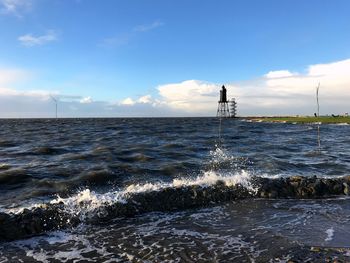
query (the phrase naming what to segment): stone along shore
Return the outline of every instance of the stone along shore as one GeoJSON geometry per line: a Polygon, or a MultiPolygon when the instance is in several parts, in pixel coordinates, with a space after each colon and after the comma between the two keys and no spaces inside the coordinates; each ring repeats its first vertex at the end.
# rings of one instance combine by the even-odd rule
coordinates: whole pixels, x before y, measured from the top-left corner
{"type": "Polygon", "coordinates": [[[83,202],[77,205],[82,208],[73,212],[68,209],[64,203],[52,204],[44,204],[39,207],[31,209],[25,209],[19,213],[0,213],[0,241],[9,241],[28,237],[41,234],[49,231],[74,227],[81,223],[102,223],[117,217],[129,217],[153,211],[174,211],[199,207],[205,207],[224,202],[235,200],[250,198],[267,198],[276,199],[280,198],[297,199],[315,199],[345,195],[349,195],[350,191],[350,176],[335,178],[325,178],[294,176],[293,177],[272,179],[267,178],[255,177],[251,179],[251,183],[252,187],[255,191],[247,189],[241,185],[228,186],[222,181],[217,181],[213,186],[202,186],[198,185],[177,187],[164,188],[157,191],[151,191],[139,193],[131,193],[126,196],[125,202],[119,202],[102,204],[97,208],[92,211],[86,212],[84,208],[88,206],[89,202],[83,202]]]}

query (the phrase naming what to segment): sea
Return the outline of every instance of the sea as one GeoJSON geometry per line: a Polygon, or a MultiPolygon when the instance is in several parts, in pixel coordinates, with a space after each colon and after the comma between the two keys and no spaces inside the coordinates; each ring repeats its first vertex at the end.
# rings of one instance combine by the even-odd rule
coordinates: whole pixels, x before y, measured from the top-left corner
{"type": "MultiPolygon", "coordinates": [[[[346,196],[312,199],[280,199],[246,198],[221,202],[208,202],[195,207],[183,204],[181,209],[165,211],[153,211],[132,215],[119,216],[105,220],[87,220],[101,212],[106,205],[122,203],[133,193],[147,193],[167,188],[179,188],[189,186],[210,187],[219,181],[232,184],[239,184],[254,192],[250,180],[254,177],[275,178],[297,176],[315,176],[323,178],[332,178],[350,175],[350,126],[345,124],[299,124],[256,122],[239,118],[235,119],[223,119],[213,118],[83,118],[79,119],[0,119],[0,213],[19,214],[44,204],[62,204],[66,212],[79,217],[80,221],[78,225],[66,227],[62,224],[55,230],[10,241],[0,241],[0,262],[237,262],[326,262],[326,259],[350,262],[350,199],[346,196]],[[320,129],[321,148],[318,145],[318,125],[320,129]]],[[[166,205],[167,199],[161,201],[166,205]]]]}

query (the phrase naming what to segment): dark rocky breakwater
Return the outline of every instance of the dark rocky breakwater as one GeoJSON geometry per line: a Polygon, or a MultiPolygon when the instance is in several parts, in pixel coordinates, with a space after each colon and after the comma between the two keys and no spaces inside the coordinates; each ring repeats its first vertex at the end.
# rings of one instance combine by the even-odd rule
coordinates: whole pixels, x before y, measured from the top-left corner
{"type": "Polygon", "coordinates": [[[274,179],[260,178],[256,178],[256,182],[259,186],[258,197],[267,198],[320,198],[339,195],[349,195],[350,191],[350,176],[348,176],[337,178],[325,178],[311,177],[293,176],[291,177],[274,179]]]}
{"type": "Polygon", "coordinates": [[[104,203],[85,214],[84,208],[89,206],[89,201],[83,201],[78,204],[82,209],[78,211],[72,211],[67,208],[64,202],[44,204],[32,209],[25,209],[19,213],[0,213],[0,241],[9,241],[28,237],[41,234],[49,231],[77,226],[80,223],[99,224],[112,219],[120,217],[130,217],[144,213],[156,211],[175,211],[192,208],[212,206],[214,204],[236,200],[249,198],[294,199],[315,199],[345,195],[349,195],[350,191],[350,176],[335,178],[326,178],[312,177],[292,176],[292,177],[272,179],[257,177],[252,178],[250,182],[252,188],[248,189],[240,184],[232,185],[228,185],[223,181],[218,181],[214,184],[210,186],[193,185],[189,186],[173,187],[167,187],[157,190],[133,193],[126,193],[122,202],[104,203]]]}

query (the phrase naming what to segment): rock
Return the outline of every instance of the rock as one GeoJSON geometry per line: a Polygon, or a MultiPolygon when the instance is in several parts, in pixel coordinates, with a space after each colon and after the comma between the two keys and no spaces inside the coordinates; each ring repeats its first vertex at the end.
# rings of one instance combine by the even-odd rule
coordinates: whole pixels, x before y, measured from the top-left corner
{"type": "Polygon", "coordinates": [[[323,180],[317,179],[316,180],[313,186],[315,192],[315,196],[316,194],[319,198],[319,196],[323,196],[324,194],[324,185],[322,181],[323,180]]]}
{"type": "Polygon", "coordinates": [[[291,180],[289,181],[298,182],[304,179],[302,176],[292,176],[289,178],[291,180]]]}
{"type": "Polygon", "coordinates": [[[296,194],[297,198],[301,198],[303,199],[310,198],[310,194],[311,196],[310,192],[311,190],[309,188],[305,187],[299,187],[296,192],[296,194]]]}
{"type": "MultiPolygon", "coordinates": [[[[171,187],[158,190],[138,193],[130,193],[125,197],[126,203],[120,203],[106,204],[85,217],[85,221],[93,224],[119,217],[129,217],[153,211],[172,211],[198,207],[204,207],[219,203],[240,199],[257,197],[264,198],[316,198],[325,196],[350,194],[350,177],[331,179],[312,177],[293,176],[289,178],[282,178],[272,179],[255,177],[251,181],[252,185],[259,190],[255,193],[250,192],[240,184],[228,186],[222,181],[218,181],[215,185],[205,187],[198,185],[193,186],[171,187]]],[[[22,213],[18,214],[12,214],[0,213],[0,241],[8,241],[40,234],[45,232],[63,228],[74,227],[80,223],[79,215],[66,213],[64,203],[56,204],[51,204],[47,203],[37,208],[31,209],[24,209],[22,213]]],[[[88,203],[84,202],[81,204],[82,208],[88,203]]]]}
{"type": "Polygon", "coordinates": [[[277,198],[278,196],[278,195],[277,191],[273,191],[275,190],[271,191],[268,195],[269,198],[277,198]]]}
{"type": "Polygon", "coordinates": [[[350,191],[349,184],[345,182],[343,183],[344,189],[343,193],[346,195],[350,195],[350,191]]]}
{"type": "Polygon", "coordinates": [[[350,175],[348,176],[343,177],[343,180],[349,184],[350,182],[350,175]]]}
{"type": "Polygon", "coordinates": [[[8,214],[0,212],[0,225],[7,221],[10,216],[8,214]]]}
{"type": "Polygon", "coordinates": [[[264,191],[261,191],[260,193],[260,197],[264,198],[268,198],[268,193],[264,191]]]}
{"type": "Polygon", "coordinates": [[[297,188],[299,185],[299,181],[292,181],[289,183],[292,187],[297,188]]]}
{"type": "Polygon", "coordinates": [[[333,189],[332,189],[334,194],[336,195],[343,194],[344,192],[343,188],[343,184],[340,182],[336,182],[333,187],[333,189]]]}

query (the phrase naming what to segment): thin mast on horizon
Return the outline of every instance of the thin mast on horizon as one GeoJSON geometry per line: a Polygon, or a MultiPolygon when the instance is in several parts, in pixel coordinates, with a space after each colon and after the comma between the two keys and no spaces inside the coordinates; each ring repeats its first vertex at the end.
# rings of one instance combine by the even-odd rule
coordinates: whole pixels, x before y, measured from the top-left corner
{"type": "MultiPolygon", "coordinates": [[[[319,82],[317,87],[316,88],[316,93],[317,109],[317,117],[321,116],[319,114],[319,94],[320,82],[319,82]]],[[[320,134],[320,126],[319,123],[317,127],[318,135],[318,145],[319,151],[321,147],[320,134]]]]}
{"type": "Polygon", "coordinates": [[[317,87],[316,90],[316,94],[317,108],[317,117],[319,117],[319,94],[320,82],[319,82],[317,87]]]}

